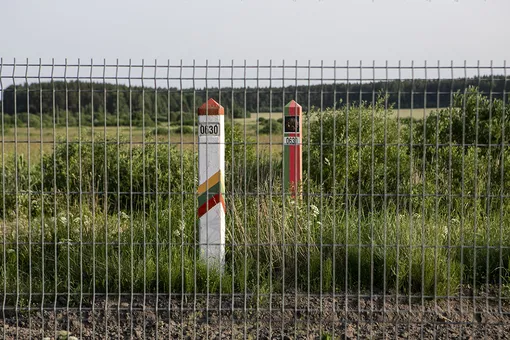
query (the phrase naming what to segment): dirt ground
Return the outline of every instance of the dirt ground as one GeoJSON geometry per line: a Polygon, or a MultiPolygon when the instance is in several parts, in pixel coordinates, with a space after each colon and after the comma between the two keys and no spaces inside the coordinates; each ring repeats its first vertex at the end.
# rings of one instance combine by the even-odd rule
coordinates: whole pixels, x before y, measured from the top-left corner
{"type": "Polygon", "coordinates": [[[94,303],[83,303],[81,307],[67,308],[66,304],[46,306],[44,310],[18,311],[6,308],[0,311],[0,337],[7,339],[74,339],[78,338],[151,339],[157,338],[212,339],[347,339],[361,338],[416,339],[510,339],[510,303],[486,296],[443,299],[410,301],[408,297],[404,297],[397,302],[395,296],[366,296],[322,295],[291,294],[256,297],[240,295],[181,296],[149,295],[119,300],[114,298],[96,297],[94,303]]]}

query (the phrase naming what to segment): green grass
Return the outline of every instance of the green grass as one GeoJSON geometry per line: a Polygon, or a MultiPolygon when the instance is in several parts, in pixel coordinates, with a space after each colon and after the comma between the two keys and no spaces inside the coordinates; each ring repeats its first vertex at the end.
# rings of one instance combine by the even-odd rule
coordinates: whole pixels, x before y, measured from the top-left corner
{"type": "MultiPolygon", "coordinates": [[[[402,211],[397,214],[395,206],[390,206],[383,212],[361,214],[354,204],[346,207],[344,199],[328,200],[321,205],[320,199],[309,197],[297,202],[283,198],[276,187],[274,195],[256,198],[227,197],[227,222],[226,267],[220,281],[220,275],[197,260],[197,223],[194,198],[189,195],[178,195],[161,206],[149,204],[144,211],[133,212],[125,211],[107,213],[98,205],[93,212],[89,205],[70,204],[68,214],[66,201],[57,200],[57,210],[30,219],[25,208],[4,221],[0,253],[5,254],[7,261],[1,263],[2,274],[0,283],[7,293],[44,291],[47,295],[86,292],[194,292],[260,292],[264,288],[276,293],[294,289],[324,293],[349,289],[383,289],[388,292],[419,293],[431,296],[444,296],[459,293],[459,283],[482,285],[487,281],[494,282],[500,268],[500,258],[508,265],[509,250],[499,247],[510,242],[510,224],[501,222],[496,218],[481,219],[471,212],[461,217],[457,211],[450,220],[444,213],[423,216],[402,211]],[[487,235],[499,235],[501,230],[503,239],[487,235]],[[479,267],[472,267],[477,257],[479,267]]],[[[510,217],[505,211],[502,218],[507,222],[510,217]]]]}

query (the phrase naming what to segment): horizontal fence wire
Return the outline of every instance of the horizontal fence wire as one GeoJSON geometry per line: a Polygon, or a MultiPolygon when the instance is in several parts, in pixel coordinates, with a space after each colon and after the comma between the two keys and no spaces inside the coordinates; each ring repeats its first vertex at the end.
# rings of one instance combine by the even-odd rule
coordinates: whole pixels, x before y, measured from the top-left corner
{"type": "Polygon", "coordinates": [[[121,338],[268,338],[297,339],[320,338],[506,338],[510,323],[510,140],[510,86],[507,63],[347,62],[239,62],[66,60],[38,61],[0,59],[0,102],[1,122],[0,259],[1,338],[121,338]]]}

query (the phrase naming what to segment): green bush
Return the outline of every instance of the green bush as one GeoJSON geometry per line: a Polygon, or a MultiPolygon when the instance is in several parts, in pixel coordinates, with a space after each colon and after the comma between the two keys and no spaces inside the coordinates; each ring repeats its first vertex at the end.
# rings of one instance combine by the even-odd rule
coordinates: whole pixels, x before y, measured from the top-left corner
{"type": "Polygon", "coordinates": [[[163,200],[168,199],[169,193],[175,192],[190,191],[195,183],[192,157],[191,153],[181,154],[174,145],[148,144],[130,149],[129,144],[110,140],[105,144],[104,140],[92,142],[83,139],[80,143],[62,143],[57,145],[55,153],[44,156],[42,170],[38,164],[35,169],[40,174],[34,177],[33,186],[43,185],[46,191],[73,192],[69,196],[76,203],[80,192],[97,193],[93,197],[89,194],[84,196],[91,204],[95,199],[115,209],[118,203],[123,209],[130,208],[141,210],[146,208],[148,204],[156,198],[156,192],[161,192],[166,194],[159,194],[158,198],[163,200]],[[36,183],[36,179],[44,181],[40,184],[36,183]]]}
{"type": "Polygon", "coordinates": [[[167,136],[169,131],[169,130],[167,127],[159,126],[155,128],[146,133],[146,137],[155,136],[167,136]]]}
{"type": "Polygon", "coordinates": [[[465,94],[457,93],[454,97],[454,102],[452,108],[439,110],[432,113],[424,120],[416,121],[414,132],[414,153],[416,168],[422,178],[427,178],[430,184],[431,189],[443,193],[445,199],[452,196],[460,196],[467,193],[476,194],[479,198],[476,202],[472,200],[463,203],[458,200],[453,201],[454,209],[474,208],[477,204],[479,211],[500,208],[498,196],[504,195],[504,189],[510,185],[510,173],[501,169],[507,169],[510,165],[509,152],[505,146],[510,142],[510,111],[510,105],[505,106],[502,100],[496,99],[491,101],[480,93],[476,88],[469,88],[465,94]]]}
{"type": "Polygon", "coordinates": [[[237,104],[234,104],[233,111],[231,106],[226,106],[225,109],[225,113],[228,117],[239,118],[251,118],[251,113],[249,110],[245,111],[245,109],[241,106],[237,104]]]}
{"type": "Polygon", "coordinates": [[[175,129],[175,133],[182,134],[193,134],[194,132],[194,127],[185,125],[181,127],[180,126],[175,129]]]}
{"type": "Polygon", "coordinates": [[[198,118],[192,113],[183,113],[182,115],[176,116],[176,121],[172,124],[175,126],[185,125],[192,126],[197,126],[198,124],[198,118]]]}
{"type": "Polygon", "coordinates": [[[283,132],[283,128],[282,124],[273,119],[269,119],[271,120],[265,120],[263,124],[261,124],[262,126],[259,130],[260,133],[265,134],[280,134],[283,132]]]}
{"type": "Polygon", "coordinates": [[[408,146],[410,133],[407,126],[401,125],[399,130],[396,120],[391,118],[392,110],[385,110],[383,97],[373,104],[362,103],[349,109],[345,107],[339,110],[312,111],[305,119],[309,119],[310,129],[309,139],[304,143],[303,158],[303,171],[311,170],[307,175],[315,182],[323,187],[324,192],[345,195],[352,203],[361,208],[371,210],[375,207],[382,207],[388,197],[397,198],[399,194],[409,193],[411,169],[411,162],[408,146]]]}
{"type": "Polygon", "coordinates": [[[4,127],[13,127],[14,125],[14,115],[5,114],[0,118],[3,118],[4,127]]]}
{"type": "Polygon", "coordinates": [[[32,114],[22,113],[18,113],[16,117],[16,122],[14,115],[4,115],[4,122],[5,126],[15,127],[15,125],[18,127],[27,127],[29,124],[31,128],[52,127],[53,125],[53,119],[51,115],[43,115],[42,124],[41,122],[41,118],[40,114],[30,113],[32,114]]]}

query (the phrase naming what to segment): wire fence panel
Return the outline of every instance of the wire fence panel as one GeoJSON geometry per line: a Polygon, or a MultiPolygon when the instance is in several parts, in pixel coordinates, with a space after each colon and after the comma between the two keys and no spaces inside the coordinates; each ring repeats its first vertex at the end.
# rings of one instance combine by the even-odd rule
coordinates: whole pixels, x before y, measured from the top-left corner
{"type": "Polygon", "coordinates": [[[510,162],[510,114],[508,70],[507,63],[364,63],[234,62],[88,61],[38,62],[1,59],[0,64],[1,122],[0,259],[1,338],[151,338],[269,338],[296,339],[323,338],[508,338],[510,304],[510,162]]]}

